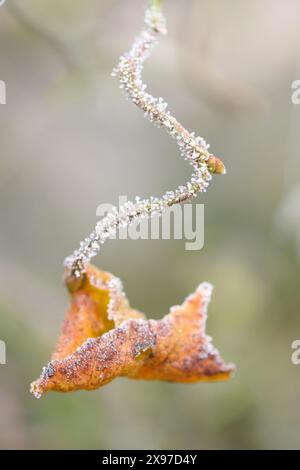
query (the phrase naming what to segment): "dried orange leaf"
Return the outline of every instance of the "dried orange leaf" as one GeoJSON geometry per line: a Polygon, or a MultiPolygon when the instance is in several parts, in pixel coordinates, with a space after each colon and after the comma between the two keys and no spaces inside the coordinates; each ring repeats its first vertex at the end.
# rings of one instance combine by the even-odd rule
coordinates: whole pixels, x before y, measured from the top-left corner
{"type": "Polygon", "coordinates": [[[235,368],[232,364],[226,365],[217,351],[212,345],[211,340],[205,333],[206,313],[211,294],[212,286],[207,283],[201,284],[194,294],[190,295],[181,306],[173,307],[170,313],[160,320],[146,320],[143,314],[130,308],[127,298],[123,292],[120,280],[108,273],[100,271],[89,265],[82,283],[72,293],[72,302],[63,325],[62,332],[50,363],[44,368],[40,378],[31,384],[31,390],[37,398],[49,390],[65,392],[83,389],[88,390],[96,389],[117,377],[126,376],[133,379],[162,380],[177,382],[190,382],[223,380],[228,379],[235,368]]]}

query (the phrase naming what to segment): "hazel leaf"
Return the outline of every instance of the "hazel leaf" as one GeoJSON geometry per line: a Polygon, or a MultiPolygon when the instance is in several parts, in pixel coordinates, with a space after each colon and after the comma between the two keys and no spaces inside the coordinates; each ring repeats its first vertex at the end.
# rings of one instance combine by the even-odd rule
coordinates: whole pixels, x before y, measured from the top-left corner
{"type": "Polygon", "coordinates": [[[43,370],[40,378],[31,384],[31,392],[38,398],[49,391],[69,392],[79,390],[94,390],[108,383],[118,377],[127,377],[133,379],[160,380],[189,383],[203,381],[215,381],[228,379],[234,370],[234,365],[224,363],[219,353],[213,346],[205,331],[208,304],[211,296],[212,286],[207,283],[200,284],[196,291],[186,299],[181,306],[172,307],[170,312],[160,320],[147,320],[143,314],[131,308],[122,288],[121,280],[108,273],[103,272],[88,264],[83,282],[76,289],[71,291],[71,305],[64,321],[61,334],[49,364],[43,370]]]}

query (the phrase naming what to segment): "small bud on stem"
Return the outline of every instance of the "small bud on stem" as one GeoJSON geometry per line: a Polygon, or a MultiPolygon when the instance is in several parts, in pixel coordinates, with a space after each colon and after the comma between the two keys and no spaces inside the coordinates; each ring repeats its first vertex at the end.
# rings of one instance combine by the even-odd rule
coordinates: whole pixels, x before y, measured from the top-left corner
{"type": "Polygon", "coordinates": [[[224,164],[219,158],[214,156],[215,155],[211,155],[207,161],[208,169],[212,174],[226,174],[226,168],[224,164]]]}

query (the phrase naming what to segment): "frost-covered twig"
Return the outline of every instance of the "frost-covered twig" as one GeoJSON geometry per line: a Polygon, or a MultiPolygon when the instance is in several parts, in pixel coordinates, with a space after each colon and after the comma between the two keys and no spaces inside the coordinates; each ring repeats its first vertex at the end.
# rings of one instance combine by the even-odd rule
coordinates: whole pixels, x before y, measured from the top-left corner
{"type": "Polygon", "coordinates": [[[194,171],[189,181],[183,186],[178,187],[175,191],[168,191],[161,197],[151,197],[147,199],[136,198],[134,202],[128,202],[118,209],[114,208],[109,214],[99,221],[91,234],[81,242],[79,249],[65,260],[65,265],[67,272],[67,280],[80,279],[84,273],[87,265],[90,261],[99,251],[105,240],[115,234],[119,227],[125,227],[134,222],[157,215],[161,215],[167,208],[193,198],[200,192],[205,192],[210,182],[212,173],[225,174],[225,168],[221,160],[209,153],[208,146],[202,137],[198,137],[186,130],[167,110],[167,103],[161,98],[155,98],[150,94],[146,92],[146,85],[143,84],[141,76],[143,68],[143,64],[158,41],[160,35],[166,34],[166,23],[160,7],[160,0],[152,0],[145,16],[145,27],[134,43],[130,51],[120,58],[119,66],[113,71],[113,75],[119,77],[120,85],[126,96],[144,112],[145,117],[158,127],[164,128],[177,142],[181,154],[191,165],[194,171]]]}

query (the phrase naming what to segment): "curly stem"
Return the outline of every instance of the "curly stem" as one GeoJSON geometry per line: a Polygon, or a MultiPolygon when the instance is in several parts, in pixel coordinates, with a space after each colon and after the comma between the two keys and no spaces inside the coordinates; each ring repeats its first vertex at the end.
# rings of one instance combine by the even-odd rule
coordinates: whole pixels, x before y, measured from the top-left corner
{"type": "Polygon", "coordinates": [[[168,191],[161,197],[151,197],[147,199],[136,198],[134,202],[128,202],[119,209],[115,208],[98,223],[92,233],[81,243],[79,248],[69,257],[65,261],[67,283],[72,290],[83,279],[86,267],[92,257],[96,256],[105,240],[116,233],[119,227],[125,227],[135,222],[139,222],[144,218],[149,218],[155,215],[160,215],[168,208],[176,204],[182,203],[193,198],[200,192],[205,192],[211,179],[212,173],[225,174],[225,167],[221,160],[208,152],[208,145],[202,137],[197,137],[185,129],[167,110],[167,103],[161,98],[155,98],[150,94],[146,92],[146,87],[141,78],[144,63],[153,48],[156,44],[159,36],[167,33],[165,19],[161,12],[159,0],[151,0],[150,7],[146,10],[145,27],[134,43],[130,51],[120,58],[119,66],[113,71],[113,75],[119,77],[120,87],[131,101],[144,112],[145,117],[158,127],[162,127],[176,140],[183,158],[189,162],[194,171],[189,181],[183,186],[178,187],[175,191],[168,191]]]}

